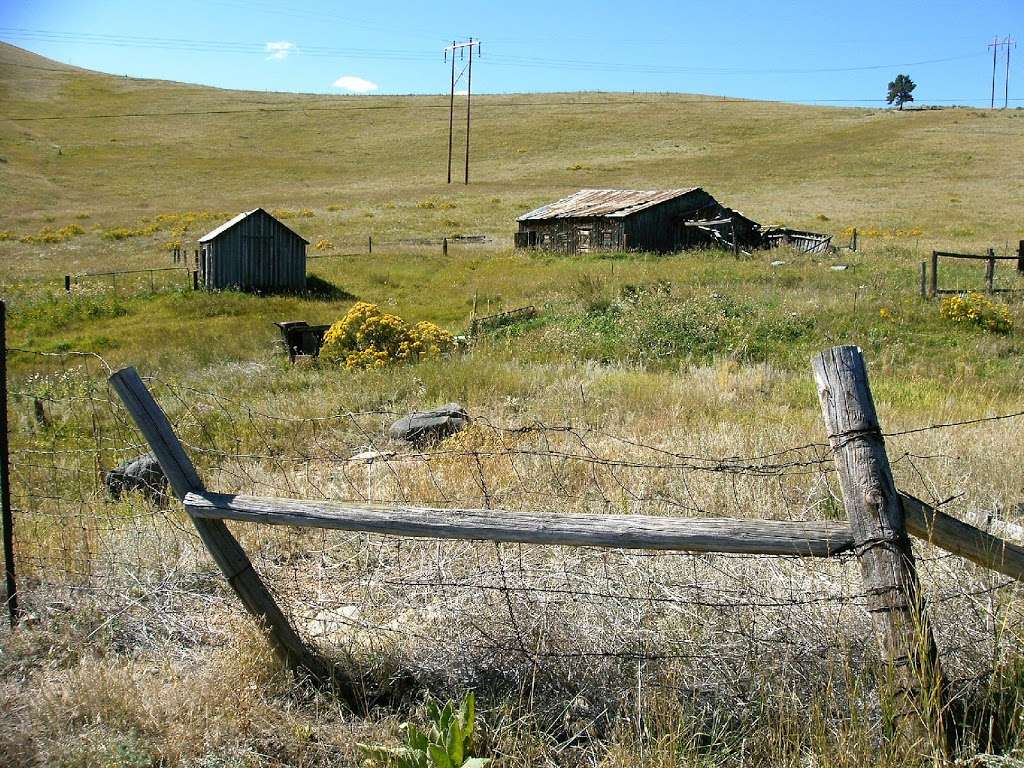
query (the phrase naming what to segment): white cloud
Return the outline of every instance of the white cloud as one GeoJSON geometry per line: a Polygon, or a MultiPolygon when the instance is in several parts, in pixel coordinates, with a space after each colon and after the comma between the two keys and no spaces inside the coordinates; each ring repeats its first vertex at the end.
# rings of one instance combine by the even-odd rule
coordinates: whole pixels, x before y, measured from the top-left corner
{"type": "Polygon", "coordinates": [[[294,43],[285,41],[278,41],[276,42],[267,42],[265,46],[265,50],[268,55],[266,59],[280,61],[286,59],[296,48],[294,43]]]}
{"type": "Polygon", "coordinates": [[[345,75],[340,77],[333,83],[334,87],[340,88],[355,93],[368,93],[376,90],[380,87],[376,83],[353,75],[345,75]]]}
{"type": "Polygon", "coordinates": [[[468,90],[463,89],[465,90],[456,90],[453,95],[460,96],[464,96],[468,95],[468,90]]]}

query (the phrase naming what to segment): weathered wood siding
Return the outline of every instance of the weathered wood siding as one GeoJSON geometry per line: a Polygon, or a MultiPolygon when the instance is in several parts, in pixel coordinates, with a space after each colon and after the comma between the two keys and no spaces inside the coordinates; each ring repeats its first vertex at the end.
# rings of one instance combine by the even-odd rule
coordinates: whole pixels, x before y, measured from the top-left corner
{"type": "Polygon", "coordinates": [[[713,197],[698,188],[687,194],[626,216],[557,218],[521,221],[516,240],[516,246],[572,253],[608,250],[639,250],[661,252],[677,250],[685,246],[685,233],[681,223],[688,215],[718,205],[713,197]]]}
{"type": "Polygon", "coordinates": [[[306,278],[306,242],[263,210],[258,210],[204,245],[200,260],[200,278],[203,286],[209,289],[226,289],[233,288],[246,291],[283,291],[304,289],[306,278]]]}

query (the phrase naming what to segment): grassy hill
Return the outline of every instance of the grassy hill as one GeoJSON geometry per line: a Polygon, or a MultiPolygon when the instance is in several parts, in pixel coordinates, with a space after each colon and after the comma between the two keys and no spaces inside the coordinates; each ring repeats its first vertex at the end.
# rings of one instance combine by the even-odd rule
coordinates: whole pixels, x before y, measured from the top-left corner
{"type": "MultiPolygon", "coordinates": [[[[835,519],[838,491],[818,453],[825,438],[807,361],[817,350],[845,342],[864,347],[898,485],[957,514],[1015,505],[1024,495],[1016,449],[1022,437],[1019,418],[900,434],[904,429],[1021,410],[1022,305],[1013,293],[994,300],[1010,329],[954,321],[918,295],[918,265],[931,249],[1011,251],[1024,232],[1024,111],[843,109],[672,94],[519,94],[474,100],[472,184],[445,184],[447,101],[444,97],[348,97],[235,91],[87,72],[0,44],[0,293],[10,304],[15,500],[26,558],[30,626],[0,638],[0,706],[14,714],[0,732],[0,763],[132,766],[357,765],[356,741],[395,744],[400,719],[423,720],[421,688],[401,689],[404,672],[420,672],[441,696],[478,684],[484,746],[505,765],[905,765],[908,757],[888,749],[870,631],[851,563],[678,556],[612,561],[591,552],[519,551],[462,542],[451,551],[430,540],[370,554],[364,538],[244,528],[244,541],[295,617],[314,605],[381,613],[377,627],[348,648],[395,685],[394,701],[364,718],[351,716],[329,692],[299,686],[279,669],[192,537],[180,509],[155,511],[143,499],[108,501],[98,474],[139,449],[104,385],[106,366],[135,365],[148,376],[211,486],[221,491],[405,501],[541,509],[835,519]],[[759,220],[843,234],[858,227],[862,250],[814,256],[783,249],[736,259],[725,253],[559,255],[517,252],[508,247],[517,214],[582,187],[673,187],[693,184],[759,220]],[[302,296],[191,292],[180,273],[77,279],[71,296],[63,293],[64,274],[170,265],[169,247],[184,246],[227,216],[257,206],[276,210],[313,243],[309,270],[319,290],[302,296]],[[475,302],[481,314],[533,303],[539,317],[483,336],[452,358],[366,371],[285,362],[272,321],[332,322],[357,299],[460,333],[475,302]],[[433,454],[399,450],[394,477],[344,460],[375,442],[393,413],[454,400],[465,403],[480,425],[433,454]],[[546,578],[548,591],[501,604],[429,587],[436,575],[487,580],[508,567],[514,579],[546,578]],[[520,656],[494,645],[491,668],[462,662],[510,629],[506,615],[540,622],[535,640],[554,649],[522,668],[520,656]],[[691,456],[781,462],[765,474],[723,473],[691,466],[691,456]],[[484,245],[416,245],[412,239],[478,233],[494,238],[484,245]],[[556,597],[570,578],[583,580],[594,605],[556,597]],[[414,567],[426,586],[414,595],[398,584],[414,567]],[[632,605],[617,598],[619,588],[661,597],[632,605]],[[419,629],[392,643],[391,627],[419,629]],[[651,654],[641,670],[632,648],[651,654]],[[573,657],[584,640],[594,656],[573,657]]],[[[1021,754],[1021,599],[989,573],[929,550],[921,562],[942,650],[965,714],[964,751],[1021,754]]],[[[964,263],[943,273],[944,285],[979,287],[982,266],[964,263]]],[[[1003,261],[998,286],[1022,289],[1024,279],[1003,261]]],[[[302,634],[326,622],[307,612],[302,634]]]]}
{"type": "MultiPolygon", "coordinates": [[[[184,211],[237,211],[257,206],[313,210],[317,217],[303,226],[313,237],[352,234],[484,232],[508,237],[517,214],[536,204],[584,186],[653,188],[699,185],[758,220],[831,230],[921,230],[924,241],[958,240],[969,246],[999,243],[1019,236],[1019,211],[1024,202],[1024,168],[1012,159],[1024,156],[1024,111],[993,112],[970,109],[906,111],[817,107],[683,95],[582,93],[481,96],[474,100],[471,186],[444,184],[447,144],[447,99],[443,97],[349,97],[231,91],[159,81],[138,80],[76,70],[2,44],[0,48],[0,141],[5,159],[0,169],[0,229],[30,231],[52,217],[60,224],[88,214],[91,225],[132,226],[147,216],[184,211]],[[415,205],[442,196],[459,206],[446,214],[415,205]]],[[[456,133],[456,178],[460,178],[463,134],[456,133]]]]}

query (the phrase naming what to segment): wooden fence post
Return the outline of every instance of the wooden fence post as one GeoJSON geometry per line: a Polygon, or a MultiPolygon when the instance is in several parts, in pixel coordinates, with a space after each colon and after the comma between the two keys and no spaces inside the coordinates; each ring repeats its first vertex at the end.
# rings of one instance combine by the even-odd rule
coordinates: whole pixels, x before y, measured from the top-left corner
{"type": "Polygon", "coordinates": [[[192,282],[192,290],[197,291],[199,287],[199,283],[198,272],[197,270],[193,270],[191,274],[192,282]]]}
{"type": "Polygon", "coordinates": [[[15,627],[21,616],[18,601],[15,561],[13,512],[10,493],[10,467],[8,437],[7,384],[6,362],[7,358],[6,333],[6,303],[0,299],[0,510],[2,517],[3,551],[4,552],[6,601],[11,627],[15,627]]]}
{"type": "Polygon", "coordinates": [[[373,248],[372,239],[372,235],[368,235],[368,254],[372,254],[372,246],[373,248]]]}
{"type": "Polygon", "coordinates": [[[823,417],[835,458],[842,495],[864,581],[867,603],[887,669],[887,690],[883,694],[883,705],[892,702],[892,724],[901,743],[908,751],[949,753],[953,731],[948,723],[945,684],[919,586],[911,544],[906,531],[903,507],[894,483],[869,384],[861,350],[854,346],[839,346],[820,353],[812,362],[823,417]]]}
{"type": "Polygon", "coordinates": [[[856,252],[858,247],[858,233],[856,228],[853,228],[852,234],[851,245],[851,251],[856,252]]]}
{"type": "Polygon", "coordinates": [[[1018,252],[1017,269],[1018,273],[1024,274],[1024,239],[1019,241],[1018,252]]]}
{"type": "Polygon", "coordinates": [[[448,253],[448,238],[444,236],[442,244],[442,255],[447,257],[448,253]]]}
{"type": "Polygon", "coordinates": [[[920,293],[922,299],[927,299],[927,262],[922,260],[920,263],[920,293]]]}
{"type": "Polygon", "coordinates": [[[64,286],[67,293],[71,292],[71,275],[64,275],[64,286]]]}
{"type": "Polygon", "coordinates": [[[934,299],[937,295],[938,291],[938,280],[937,276],[938,264],[938,253],[933,250],[931,260],[931,272],[930,293],[930,297],[934,299]]]}
{"type": "MultiPolygon", "coordinates": [[[[253,567],[244,550],[222,521],[191,517],[203,542],[231,586],[250,613],[264,621],[275,650],[288,666],[302,671],[318,680],[331,682],[351,706],[358,707],[358,700],[347,677],[311,650],[296,633],[253,567]]],[[[165,415],[152,397],[133,367],[115,372],[110,378],[110,382],[158,460],[176,497],[182,501],[189,492],[201,492],[204,487],[195,468],[172,429],[165,415]]]]}
{"type": "Polygon", "coordinates": [[[995,253],[993,248],[988,248],[988,258],[986,261],[985,277],[986,287],[986,291],[991,294],[994,290],[995,253]]]}

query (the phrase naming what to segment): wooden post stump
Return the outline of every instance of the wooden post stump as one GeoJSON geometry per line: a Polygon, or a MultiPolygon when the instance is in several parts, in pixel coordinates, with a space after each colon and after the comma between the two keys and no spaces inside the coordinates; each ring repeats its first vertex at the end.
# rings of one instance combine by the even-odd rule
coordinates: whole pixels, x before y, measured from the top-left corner
{"type": "Polygon", "coordinates": [[[867,603],[887,670],[883,704],[892,703],[892,724],[902,747],[911,752],[949,754],[951,733],[945,697],[945,682],[920,592],[913,553],[905,526],[903,504],[896,490],[860,349],[852,345],[828,349],[814,358],[813,367],[822,412],[835,458],[844,504],[853,535],[854,547],[864,580],[867,603]]]}

